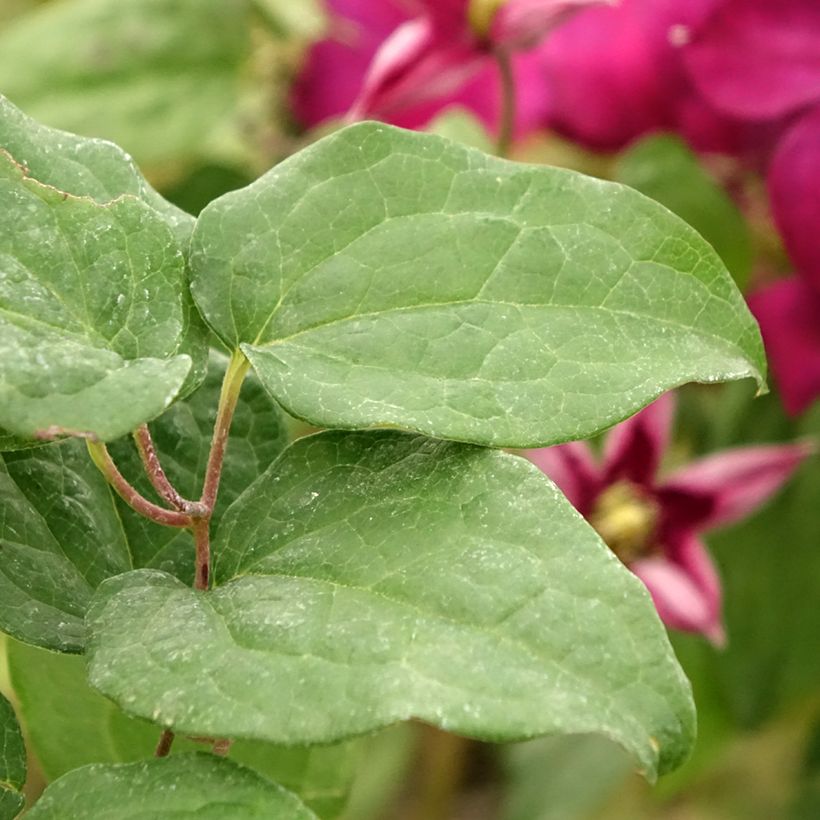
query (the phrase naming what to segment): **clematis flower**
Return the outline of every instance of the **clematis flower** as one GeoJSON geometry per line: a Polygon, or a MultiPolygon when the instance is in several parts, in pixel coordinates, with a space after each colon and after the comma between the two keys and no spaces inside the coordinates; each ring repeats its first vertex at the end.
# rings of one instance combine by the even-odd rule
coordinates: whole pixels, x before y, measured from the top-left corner
{"type": "Polygon", "coordinates": [[[495,127],[500,98],[498,77],[492,54],[498,49],[516,53],[512,67],[519,96],[517,132],[533,129],[544,120],[547,105],[537,54],[529,52],[549,31],[579,7],[608,3],[614,0],[409,0],[369,0],[331,0],[331,9],[348,22],[349,44],[340,43],[338,36],[318,44],[309,56],[307,65],[295,88],[294,107],[300,120],[310,126],[330,117],[347,113],[353,118],[374,117],[403,126],[419,128],[446,106],[459,103],[473,110],[490,127],[495,127]],[[351,97],[350,88],[358,89],[351,97]]]}
{"type": "Polygon", "coordinates": [[[601,461],[597,462],[587,444],[582,441],[525,452],[528,458],[550,477],[617,555],[646,585],[662,620],[671,628],[701,633],[718,646],[726,641],[721,614],[721,590],[719,577],[700,535],[704,532],[745,518],[773,494],[789,477],[809,451],[806,444],[759,446],[731,450],[697,461],[664,478],[657,477],[661,458],[668,445],[675,407],[675,398],[671,392],[612,430],[606,438],[601,461]]]}

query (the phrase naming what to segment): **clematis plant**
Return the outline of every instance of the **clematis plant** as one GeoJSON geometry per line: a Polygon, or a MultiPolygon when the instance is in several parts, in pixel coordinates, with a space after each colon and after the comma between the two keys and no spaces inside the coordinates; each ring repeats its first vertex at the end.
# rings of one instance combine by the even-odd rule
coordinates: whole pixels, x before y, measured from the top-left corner
{"type": "Polygon", "coordinates": [[[721,617],[721,590],[717,574],[700,533],[744,519],[781,487],[812,448],[805,444],[749,447],[727,451],[696,461],[661,478],[658,474],[664,454],[669,444],[675,406],[674,394],[668,394],[607,434],[600,465],[583,441],[529,451],[525,454],[559,486],[576,509],[590,522],[610,548],[648,587],[662,620],[673,629],[702,633],[716,645],[724,645],[725,635],[721,617]]]}
{"type": "MultiPolygon", "coordinates": [[[[152,816],[217,816],[304,819],[339,815],[359,753],[356,738],[411,717],[465,736],[504,742],[551,734],[600,732],[621,744],[650,779],[683,763],[694,741],[692,694],[644,585],[617,560],[542,471],[504,449],[566,445],[608,429],[682,383],[752,379],[765,390],[765,361],[758,327],[715,250],[679,217],[631,189],[564,170],[508,162],[439,137],[368,121],[343,128],[285,160],[250,185],[214,200],[195,219],[164,200],[116,145],[50,129],[0,97],[0,587],[0,628],[15,639],[9,660],[24,720],[36,722],[35,690],[52,680],[31,667],[82,654],[83,700],[65,707],[67,721],[101,709],[106,740],[75,756],[27,815],[31,820],[152,816]],[[291,442],[283,410],[320,431],[291,442]]],[[[781,481],[800,456],[791,450],[791,463],[764,474],[770,455],[755,462],[759,484],[717,493],[730,460],[702,464],[656,490],[664,513],[686,507],[669,531],[688,568],[681,585],[700,572],[698,625],[716,639],[715,596],[694,532],[732,517],[781,481]]],[[[625,501],[640,511],[666,432],[645,422],[670,408],[667,399],[612,436],[607,470],[627,480],[625,501]],[[656,437],[639,451],[624,433],[656,437]]],[[[22,808],[25,755],[13,708],[0,704],[0,808],[12,818],[22,808]]],[[[600,486],[591,519],[624,556],[644,549],[645,521],[621,537],[616,510],[623,499],[600,486]]],[[[669,572],[671,565],[640,556],[642,578],[669,572]]],[[[736,479],[755,459],[747,453],[731,461],[736,479]]]]}

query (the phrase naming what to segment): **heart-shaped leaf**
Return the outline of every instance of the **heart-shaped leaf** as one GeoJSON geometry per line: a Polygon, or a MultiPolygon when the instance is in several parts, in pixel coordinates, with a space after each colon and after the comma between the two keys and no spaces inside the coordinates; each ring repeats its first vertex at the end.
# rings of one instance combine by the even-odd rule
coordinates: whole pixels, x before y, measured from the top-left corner
{"type": "Polygon", "coordinates": [[[694,712],[688,687],[644,586],[621,564],[537,468],[517,456],[392,432],[331,433],[298,440],[226,513],[216,537],[216,590],[196,593],[171,576],[154,571],[131,572],[103,583],[90,612],[89,672],[91,684],[132,713],[184,732],[265,739],[276,743],[325,743],[415,716],[458,733],[494,740],[513,740],[546,733],[603,732],[631,750],[649,775],[675,767],[692,743],[694,712]]]}
{"type": "MultiPolygon", "coordinates": [[[[80,441],[68,441],[0,456],[0,500],[4,513],[0,518],[0,628],[22,641],[54,650],[73,652],[82,651],[85,633],[84,615],[94,589],[105,578],[139,567],[157,567],[189,580],[193,571],[193,543],[189,533],[149,524],[115,498],[80,441]]],[[[204,386],[187,399],[177,403],[151,426],[162,465],[183,492],[195,496],[201,488],[219,389],[225,366],[224,357],[215,357],[204,386]]],[[[243,385],[224,467],[218,518],[226,502],[235,498],[275,459],[285,442],[281,414],[252,376],[243,385]]],[[[149,488],[131,441],[117,442],[111,448],[126,474],[148,494],[149,488]]]]}
{"type": "Polygon", "coordinates": [[[666,390],[688,381],[708,382],[754,376],[763,387],[764,356],[757,326],[717,254],[696,232],[663,207],[628,188],[564,170],[505,162],[436,136],[367,122],[339,131],[285,161],[248,187],[218,199],[202,211],[194,232],[191,257],[193,294],[206,320],[230,347],[241,346],[269,391],[292,414],[323,427],[400,426],[436,436],[499,446],[534,446],[588,436],[628,416],[666,390]]]}
{"type": "Polygon", "coordinates": [[[0,693],[0,820],[13,820],[23,808],[25,801],[20,791],[26,779],[26,753],[21,731],[10,703],[0,693]]]}
{"type": "Polygon", "coordinates": [[[173,817],[182,820],[250,820],[317,820],[315,816],[297,797],[252,771],[228,760],[205,754],[192,754],[119,765],[93,764],[70,772],[49,786],[27,816],[31,820],[87,820],[92,817],[110,820],[140,820],[147,817],[173,817]]]}

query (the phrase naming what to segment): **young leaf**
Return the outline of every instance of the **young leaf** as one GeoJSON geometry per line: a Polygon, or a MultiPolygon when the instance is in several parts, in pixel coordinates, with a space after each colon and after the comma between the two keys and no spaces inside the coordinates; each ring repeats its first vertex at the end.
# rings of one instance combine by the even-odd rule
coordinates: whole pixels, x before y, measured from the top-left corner
{"type": "MultiPolygon", "coordinates": [[[[0,628],[20,640],[57,651],[82,652],[85,636],[84,615],[94,589],[105,578],[139,567],[158,567],[188,580],[192,571],[194,547],[189,533],[148,524],[115,498],[80,441],[68,441],[0,456],[0,496],[5,514],[0,519],[0,628]]],[[[225,364],[224,358],[214,357],[206,384],[189,398],[176,404],[152,425],[160,459],[182,491],[195,495],[201,489],[206,455],[211,440],[214,410],[225,364]]],[[[265,469],[285,445],[281,415],[255,379],[249,378],[243,386],[226,459],[217,514],[265,469]]],[[[126,472],[147,493],[149,489],[131,442],[117,442],[111,447],[126,472]]]]}
{"type": "Polygon", "coordinates": [[[182,820],[213,820],[257,818],[268,820],[316,820],[316,816],[294,795],[250,770],[228,760],[201,753],[116,765],[94,764],[72,771],[49,786],[27,816],[31,820],[86,820],[93,817],[132,820],[149,817],[173,817],[182,820]]]}
{"type": "Polygon", "coordinates": [[[202,152],[210,135],[231,116],[237,104],[240,65],[248,54],[250,42],[250,15],[247,0],[120,0],[113,4],[108,0],[74,0],[69,4],[46,5],[15,22],[0,37],[0,85],[8,96],[42,120],[78,131],[103,136],[125,146],[143,165],[186,162],[202,152]]]}
{"type": "Polygon", "coordinates": [[[23,808],[25,801],[20,791],[26,779],[26,757],[25,748],[21,732],[11,704],[0,694],[0,820],[11,820],[17,816],[23,808]]]}
{"type": "MultiPolygon", "coordinates": [[[[93,763],[124,763],[150,757],[157,745],[158,731],[154,724],[126,716],[115,704],[92,689],[87,683],[84,660],[79,657],[45,651],[10,640],[7,647],[9,671],[31,747],[47,778],[52,780],[75,768],[93,763]]],[[[323,819],[335,818],[344,807],[359,760],[360,740],[329,746],[303,747],[281,747],[254,741],[240,741],[231,745],[230,759],[248,766],[296,794],[323,819]]],[[[173,745],[173,753],[201,748],[179,736],[173,745]]]]}
{"type": "Polygon", "coordinates": [[[105,205],[67,194],[26,177],[23,168],[0,150],[0,211],[11,216],[0,224],[0,423],[14,434],[29,437],[43,431],[88,433],[111,441],[164,411],[179,391],[191,367],[191,357],[180,352],[186,333],[185,261],[169,228],[158,214],[136,198],[124,196],[105,205]]]}
{"type": "Polygon", "coordinates": [[[675,767],[687,754],[693,735],[693,708],[688,688],[643,584],[627,571],[543,475],[521,457],[387,431],[364,433],[326,433],[298,441],[226,513],[216,537],[216,589],[204,595],[157,571],[130,572],[102,584],[90,612],[89,674],[92,685],[130,712],[185,732],[264,739],[279,743],[327,743],[414,716],[459,733],[494,740],[512,740],[548,733],[603,732],[631,750],[649,775],[675,767]]]}
{"type": "Polygon", "coordinates": [[[270,393],[292,414],[323,427],[399,426],[436,436],[499,446],[533,446],[588,436],[628,416],[666,390],[691,380],[707,382],[752,376],[763,386],[765,362],[757,326],[715,251],[685,223],[636,191],[564,170],[505,162],[433,135],[410,132],[366,122],[339,131],[280,164],[252,185],[216,200],[201,213],[192,239],[192,291],[205,319],[229,346],[243,348],[270,393]]]}

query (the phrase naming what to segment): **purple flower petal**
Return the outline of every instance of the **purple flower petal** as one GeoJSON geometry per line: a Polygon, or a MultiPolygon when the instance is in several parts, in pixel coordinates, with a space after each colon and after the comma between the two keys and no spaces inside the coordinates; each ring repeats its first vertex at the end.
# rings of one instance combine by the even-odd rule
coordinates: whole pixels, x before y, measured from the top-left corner
{"type": "Polygon", "coordinates": [[[709,529],[738,521],[753,513],[786,482],[805,457],[813,451],[809,444],[796,444],[747,447],[724,451],[691,464],[672,475],[659,490],[659,497],[674,495],[710,501],[707,514],[694,517],[689,523],[692,528],[709,529]]]}
{"type": "Polygon", "coordinates": [[[602,487],[602,479],[600,471],[586,442],[572,442],[561,445],[524,451],[524,455],[545,473],[558,487],[578,511],[583,515],[589,514],[595,499],[602,487]]]}
{"type": "Polygon", "coordinates": [[[704,634],[714,645],[721,646],[725,645],[725,634],[721,620],[721,601],[719,580],[713,564],[703,544],[693,537],[688,540],[683,553],[684,563],[675,562],[662,557],[643,559],[630,564],[630,569],[643,581],[650,593],[659,615],[668,627],[679,630],[704,634]]]}
{"type": "Polygon", "coordinates": [[[793,415],[802,414],[820,395],[820,296],[805,279],[797,276],[778,282],[749,296],[749,305],[760,325],[766,349],[786,410],[793,415]]]}
{"type": "Polygon", "coordinates": [[[719,0],[623,0],[618,6],[584,10],[552,34],[541,49],[553,104],[551,125],[566,136],[594,149],[618,149],[647,131],[675,128],[681,99],[689,94],[689,84],[680,63],[679,46],[719,0]]]}
{"type": "Polygon", "coordinates": [[[688,73],[701,94],[714,106],[728,115],[755,120],[780,117],[820,99],[820,4],[815,0],[725,0],[706,24],[693,33],[692,41],[684,50],[688,73]]]}
{"type": "Polygon", "coordinates": [[[640,412],[613,428],[606,438],[603,461],[606,484],[625,479],[643,485],[652,485],[663,453],[667,447],[676,404],[673,393],[667,393],[640,412]]]}
{"type": "MultiPolygon", "coordinates": [[[[775,216],[790,255],[800,273],[812,280],[820,294],[820,197],[820,104],[794,125],[782,139],[771,162],[768,175],[768,186],[775,216]]],[[[820,314],[815,320],[820,325],[820,314]]],[[[820,65],[820,52],[817,59],[820,65]]]]}

